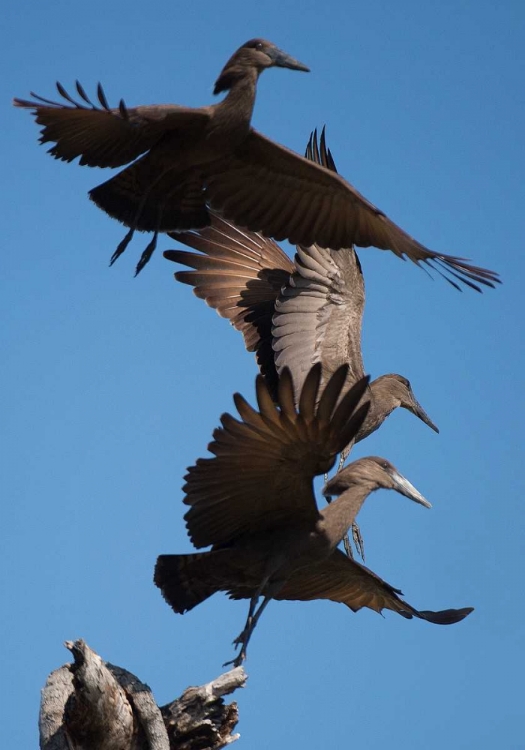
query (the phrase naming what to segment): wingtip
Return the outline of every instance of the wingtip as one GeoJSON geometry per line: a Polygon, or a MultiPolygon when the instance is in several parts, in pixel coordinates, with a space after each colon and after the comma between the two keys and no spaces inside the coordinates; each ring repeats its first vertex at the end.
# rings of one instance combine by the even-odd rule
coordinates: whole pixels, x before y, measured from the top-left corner
{"type": "Polygon", "coordinates": [[[418,613],[421,618],[433,623],[444,625],[454,624],[463,620],[475,610],[472,606],[459,609],[451,609],[434,612],[435,611],[421,611],[418,613]]]}

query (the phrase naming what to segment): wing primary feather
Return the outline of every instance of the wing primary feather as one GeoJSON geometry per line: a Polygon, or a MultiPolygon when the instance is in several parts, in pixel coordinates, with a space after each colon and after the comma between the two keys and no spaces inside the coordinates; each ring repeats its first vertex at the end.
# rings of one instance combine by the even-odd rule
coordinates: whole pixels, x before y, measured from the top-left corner
{"type": "Polygon", "coordinates": [[[320,420],[329,421],[332,415],[335,406],[341,394],[342,389],[348,374],[349,369],[349,365],[345,363],[338,368],[331,377],[325,387],[318,406],[317,415],[320,420]]]}
{"type": "Polygon", "coordinates": [[[435,611],[418,611],[417,616],[435,624],[453,624],[462,620],[470,614],[475,608],[470,607],[459,609],[451,609],[434,612],[435,611]]]}
{"type": "MultiPolygon", "coordinates": [[[[356,413],[356,420],[354,424],[352,414],[361,400],[365,395],[368,387],[370,378],[367,376],[357,381],[352,387],[344,396],[333,414],[331,422],[334,433],[345,430],[345,434],[351,430],[350,421],[354,427],[361,418],[363,422],[370,407],[370,402],[366,401],[362,407],[366,407],[364,413],[360,410],[356,413]],[[359,419],[357,419],[357,414],[359,414],[359,419]],[[348,424],[348,429],[344,426],[348,424]]],[[[361,421],[357,429],[362,425],[361,421]]]]}
{"type": "Polygon", "coordinates": [[[81,98],[82,99],[94,109],[96,109],[95,105],[93,104],[87,95],[84,89],[78,80],[76,80],[75,84],[77,92],[81,98]]]}
{"type": "Polygon", "coordinates": [[[299,399],[299,404],[298,411],[308,422],[312,420],[316,414],[315,409],[321,378],[322,370],[321,363],[316,363],[310,370],[305,378],[299,399]]]}
{"type": "Polygon", "coordinates": [[[279,417],[273,400],[263,376],[259,374],[256,379],[256,396],[259,410],[262,415],[273,423],[277,425],[279,424],[279,417]]]}
{"type": "Polygon", "coordinates": [[[97,88],[97,97],[102,107],[107,111],[111,110],[110,109],[106,96],[101,83],[99,82],[98,81],[97,88]]]}
{"type": "Polygon", "coordinates": [[[278,386],[278,401],[281,412],[281,417],[285,416],[293,422],[296,416],[295,405],[293,379],[291,372],[288,368],[284,368],[284,369],[280,376],[278,386]]]}
{"type": "MultiPolygon", "coordinates": [[[[72,104],[77,108],[83,108],[83,106],[78,103],[70,96],[66,90],[58,80],[56,83],[56,87],[58,91],[61,96],[72,104]]],[[[55,106],[63,106],[59,104],[55,104],[55,106]]],[[[47,101],[46,99],[42,101],[47,101]]],[[[36,97],[39,98],[41,97],[36,97]]]]}

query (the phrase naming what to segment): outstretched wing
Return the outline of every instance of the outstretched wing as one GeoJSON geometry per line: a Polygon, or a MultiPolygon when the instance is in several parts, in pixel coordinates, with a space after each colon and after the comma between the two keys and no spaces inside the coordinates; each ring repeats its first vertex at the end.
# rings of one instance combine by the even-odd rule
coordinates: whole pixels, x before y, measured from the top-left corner
{"type": "Polygon", "coordinates": [[[401,591],[393,587],[371,571],[345,555],[339,550],[335,550],[330,558],[321,563],[302,568],[294,572],[274,598],[281,600],[305,600],[326,599],[343,603],[355,612],[364,607],[371,609],[379,613],[384,609],[389,609],[408,619],[415,617],[437,624],[453,624],[463,619],[472,612],[473,608],[453,609],[438,611],[419,611],[400,598],[401,591]]]}
{"type": "MultiPolygon", "coordinates": [[[[327,379],[342,363],[349,363],[348,382],[349,386],[364,375],[361,349],[361,328],[365,297],[363,276],[359,260],[353,248],[346,248],[343,253],[314,245],[310,247],[298,247],[295,262],[296,269],[287,284],[283,287],[275,305],[276,314],[273,319],[273,345],[277,373],[287,366],[291,370],[296,389],[300,390],[309,369],[315,362],[323,362],[323,378],[327,379]]],[[[335,163],[324,139],[319,144],[316,132],[311,134],[306,153],[307,158],[335,172],[335,163]]]]}
{"type": "Polygon", "coordinates": [[[77,101],[71,97],[60,83],[56,84],[59,94],[68,104],[49,100],[32,93],[33,101],[15,98],[13,102],[15,106],[32,110],[37,123],[42,125],[40,143],[52,142],[56,144],[48,151],[56,158],[69,162],[80,156],[80,164],[95,167],[118,167],[132,161],[150,149],[168,132],[173,132],[180,128],[186,129],[204,127],[210,118],[208,108],[195,109],[172,105],[157,105],[128,108],[121,99],[118,108],[110,108],[101,84],[97,86],[97,105],[92,102],[78,80],[75,87],[81,101],[77,101]]]}
{"type": "Polygon", "coordinates": [[[492,287],[499,279],[496,273],[470,264],[464,259],[431,251],[405,232],[340,176],[274,142],[252,129],[246,140],[233,152],[207,166],[207,193],[211,205],[228,219],[278,240],[288,239],[291,243],[306,246],[315,244],[336,250],[354,245],[362,247],[372,246],[394,252],[399,258],[408,258],[416,264],[426,264],[436,270],[459,290],[458,281],[481,292],[479,284],[492,287]]]}
{"type": "Polygon", "coordinates": [[[195,546],[223,545],[244,534],[252,534],[291,523],[316,522],[318,511],[312,487],[313,477],[326,472],[332,467],[335,457],[359,430],[368,410],[368,403],[357,409],[359,401],[367,387],[368,379],[364,378],[350,390],[336,407],[347,373],[347,366],[340,368],[331,379],[318,400],[321,373],[320,366],[314,366],[305,381],[297,410],[294,404],[294,388],[290,372],[285,369],[279,381],[277,406],[273,401],[262,377],[258,375],[256,387],[259,412],[254,409],[237,393],[234,398],[241,420],[225,413],[221,418],[222,427],[215,430],[213,441],[208,447],[214,458],[200,459],[188,471],[184,488],[186,495],[184,502],[191,506],[185,517],[190,538],[195,546]]]}
{"type": "Polygon", "coordinates": [[[230,320],[233,326],[242,333],[247,350],[255,352],[259,367],[273,395],[276,399],[278,377],[275,369],[272,345],[272,319],[276,300],[282,287],[286,284],[294,268],[292,261],[275,242],[258,234],[240,229],[210,211],[211,225],[198,231],[169,233],[170,237],[201,252],[199,254],[176,250],[165,251],[164,258],[194,269],[175,272],[175,277],[178,281],[194,286],[194,293],[222,316],[230,320]]]}

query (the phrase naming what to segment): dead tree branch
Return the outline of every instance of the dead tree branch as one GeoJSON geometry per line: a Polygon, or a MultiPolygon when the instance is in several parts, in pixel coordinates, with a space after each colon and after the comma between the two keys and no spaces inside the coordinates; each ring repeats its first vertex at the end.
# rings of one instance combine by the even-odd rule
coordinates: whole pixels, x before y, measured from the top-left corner
{"type": "Polygon", "coordinates": [[[200,687],[190,687],[177,699],[165,706],[158,708],[149,687],[128,671],[104,661],[81,640],[64,644],[72,653],[74,662],[63,666],[50,674],[42,693],[39,723],[41,750],[218,750],[238,739],[239,734],[231,734],[238,721],[237,703],[225,704],[223,698],[246,684],[247,676],[241,666],[200,687]]]}

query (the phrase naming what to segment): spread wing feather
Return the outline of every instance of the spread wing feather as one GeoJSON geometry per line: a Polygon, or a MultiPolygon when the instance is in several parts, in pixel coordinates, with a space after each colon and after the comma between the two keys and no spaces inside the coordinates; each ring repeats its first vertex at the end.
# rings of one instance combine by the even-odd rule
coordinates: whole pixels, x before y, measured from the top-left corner
{"type": "Polygon", "coordinates": [[[364,607],[371,609],[379,613],[385,608],[398,613],[408,619],[415,617],[439,624],[450,624],[460,621],[471,612],[473,608],[453,609],[438,611],[419,611],[400,598],[401,591],[393,587],[364,566],[350,559],[339,550],[335,550],[331,557],[321,563],[303,568],[294,572],[274,598],[281,600],[302,600],[326,599],[343,603],[355,612],[364,607]]]}
{"type": "Polygon", "coordinates": [[[333,464],[336,456],[348,442],[348,432],[357,432],[366,416],[368,405],[357,408],[369,381],[365,378],[352,389],[335,409],[346,374],[346,366],[327,385],[318,410],[317,405],[321,374],[319,366],[314,366],[306,379],[298,411],[294,406],[294,388],[291,375],[285,370],[281,376],[278,391],[279,403],[274,403],[261,376],[257,379],[258,412],[249,406],[240,395],[234,396],[241,421],[226,413],[221,419],[222,426],[214,431],[214,440],[208,447],[214,458],[200,459],[188,471],[184,488],[186,504],[191,506],[185,517],[190,537],[195,546],[223,545],[240,536],[288,523],[315,522],[318,514],[312,483],[314,476],[327,472],[333,464]],[[338,431],[333,430],[332,415],[336,420],[338,431]]]}
{"type": "Polygon", "coordinates": [[[55,144],[49,151],[55,158],[70,162],[80,156],[79,164],[94,167],[119,167],[132,161],[155,146],[165,134],[204,126],[209,122],[210,113],[207,108],[196,109],[173,105],[156,105],[128,108],[121,99],[118,108],[109,108],[101,83],[97,88],[97,104],[92,102],[78,80],[75,86],[81,101],[76,100],[57,82],[57,88],[60,95],[67,103],[52,101],[31,93],[34,100],[13,99],[15,106],[32,110],[37,123],[42,125],[40,143],[51,142],[55,144]]]}
{"type": "Polygon", "coordinates": [[[417,264],[425,264],[433,268],[458,289],[456,280],[481,292],[479,284],[491,287],[500,279],[494,272],[470,264],[463,258],[433,252],[405,232],[340,176],[326,168],[300,156],[252,129],[241,146],[207,166],[207,192],[210,204],[228,219],[278,240],[287,239],[292,243],[307,247],[315,244],[335,250],[352,246],[367,247],[371,246],[394,252],[399,258],[407,258],[417,264]],[[273,197],[272,211],[268,213],[265,200],[270,193],[273,197]],[[323,221],[315,221],[321,213],[323,221]],[[242,205],[238,198],[243,195],[242,205]]]}

